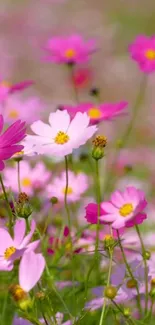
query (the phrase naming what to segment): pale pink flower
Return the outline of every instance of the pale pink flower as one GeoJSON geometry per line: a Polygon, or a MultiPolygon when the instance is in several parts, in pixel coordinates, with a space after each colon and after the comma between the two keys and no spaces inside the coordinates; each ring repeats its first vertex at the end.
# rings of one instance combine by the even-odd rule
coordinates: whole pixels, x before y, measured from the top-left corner
{"type": "Polygon", "coordinates": [[[95,41],[93,40],[86,41],[81,37],[83,36],[76,34],[74,34],[68,37],[54,37],[49,39],[45,48],[47,52],[47,56],[46,60],[50,62],[54,62],[59,64],[63,63],[67,63],[71,64],[87,62],[89,59],[90,54],[94,52],[95,50],[95,41]]]}
{"type": "Polygon", "coordinates": [[[115,191],[111,196],[110,201],[104,202],[101,205],[101,206],[105,213],[104,215],[100,217],[100,220],[105,222],[109,222],[111,223],[113,228],[118,229],[119,229],[123,227],[131,227],[137,224],[141,224],[147,217],[145,213],[143,211],[145,208],[147,204],[144,193],[140,190],[135,188],[136,187],[127,187],[124,192],[119,191],[115,191]]]}
{"type": "MultiPolygon", "coordinates": [[[[81,196],[87,191],[89,184],[89,180],[87,175],[83,173],[80,173],[76,174],[69,170],[68,175],[68,190],[67,192],[68,202],[75,202],[79,200],[80,200],[81,196]]],[[[57,197],[59,201],[64,202],[64,198],[66,186],[66,173],[62,171],[62,174],[54,179],[53,180],[47,187],[48,197],[52,197],[53,196],[57,197]]]]}
{"type": "Polygon", "coordinates": [[[21,260],[19,268],[19,284],[22,289],[26,292],[28,292],[34,287],[41,277],[45,267],[45,260],[42,254],[36,254],[31,250],[29,250],[25,252],[21,260]]]}
{"type": "Polygon", "coordinates": [[[39,121],[34,122],[31,126],[32,131],[37,135],[28,135],[26,140],[35,145],[42,146],[38,153],[51,155],[58,156],[62,157],[72,153],[73,149],[79,148],[80,146],[86,144],[87,140],[91,138],[97,130],[97,126],[89,126],[90,120],[86,113],[77,113],[73,120],[70,122],[70,116],[66,110],[62,111],[58,110],[54,113],[51,113],[49,117],[49,124],[46,124],[39,120],[39,121]]]}
{"type": "MultiPolygon", "coordinates": [[[[29,162],[25,161],[21,161],[20,164],[20,180],[21,188],[22,192],[26,192],[29,196],[33,194],[35,190],[42,190],[49,180],[51,176],[51,173],[46,169],[45,165],[41,162],[35,165],[34,169],[30,166],[29,162]]],[[[18,184],[18,180],[17,165],[16,163],[15,167],[7,167],[4,173],[5,182],[6,186],[10,187],[13,191],[17,192],[19,191],[18,184]]]]}
{"type": "Polygon", "coordinates": [[[6,228],[0,228],[0,270],[6,271],[10,271],[13,269],[14,263],[15,260],[21,257],[26,250],[35,250],[38,246],[40,242],[40,240],[35,241],[31,243],[30,242],[36,227],[34,220],[32,220],[30,227],[30,231],[25,237],[26,228],[26,224],[25,219],[18,219],[15,224],[14,227],[14,237],[12,238],[6,228]]]}
{"type": "Polygon", "coordinates": [[[27,124],[29,124],[35,121],[40,117],[41,109],[41,104],[40,100],[36,97],[33,97],[26,100],[24,100],[20,97],[18,95],[18,97],[14,95],[14,96],[9,97],[5,102],[5,108],[2,103],[0,106],[0,113],[4,114],[5,120],[8,124],[9,123],[16,121],[17,119],[21,119],[27,122],[27,124]]]}

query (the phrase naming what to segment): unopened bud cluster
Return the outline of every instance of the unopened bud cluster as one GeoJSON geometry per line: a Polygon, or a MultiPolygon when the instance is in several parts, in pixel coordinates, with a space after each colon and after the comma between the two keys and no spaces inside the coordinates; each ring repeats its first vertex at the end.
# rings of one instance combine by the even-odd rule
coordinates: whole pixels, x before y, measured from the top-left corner
{"type": "Polygon", "coordinates": [[[15,205],[15,210],[19,217],[22,218],[27,219],[32,213],[32,209],[31,205],[29,201],[29,198],[26,193],[22,192],[21,192],[18,197],[18,200],[15,205]]]}
{"type": "Polygon", "coordinates": [[[107,139],[104,135],[100,135],[98,136],[93,140],[93,144],[94,146],[92,152],[92,157],[96,160],[98,160],[102,158],[103,156],[104,158],[104,148],[106,147],[107,143],[107,139]]]}

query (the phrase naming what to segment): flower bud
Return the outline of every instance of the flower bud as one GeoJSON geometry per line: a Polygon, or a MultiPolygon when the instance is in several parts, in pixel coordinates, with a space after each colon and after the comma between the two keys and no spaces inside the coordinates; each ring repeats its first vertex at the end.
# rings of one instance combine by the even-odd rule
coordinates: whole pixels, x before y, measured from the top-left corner
{"type": "Polygon", "coordinates": [[[100,92],[98,88],[96,87],[92,87],[94,88],[90,89],[90,94],[91,96],[95,96],[95,97],[99,95],[100,92]]]}
{"type": "Polygon", "coordinates": [[[155,288],[155,278],[152,278],[151,281],[151,287],[154,288],[155,288]]]}
{"type": "Polygon", "coordinates": [[[18,285],[11,285],[9,289],[9,291],[13,299],[18,306],[22,311],[26,311],[32,309],[33,305],[33,302],[29,296],[27,292],[26,292],[18,285]]]}
{"type": "Polygon", "coordinates": [[[134,279],[129,279],[126,284],[126,286],[129,290],[130,289],[136,288],[137,284],[137,281],[134,279]]]}
{"type": "Polygon", "coordinates": [[[129,317],[130,315],[130,309],[128,308],[124,308],[123,313],[125,317],[129,317]]]}
{"type": "Polygon", "coordinates": [[[50,202],[54,205],[58,203],[58,198],[53,196],[50,200],[50,202]]]}
{"type": "Polygon", "coordinates": [[[149,251],[145,251],[143,255],[143,258],[145,258],[145,260],[149,260],[151,257],[151,253],[149,251]]]}
{"type": "Polygon", "coordinates": [[[40,291],[36,293],[35,297],[39,300],[44,300],[46,296],[44,292],[42,291],[40,291]]]}
{"type": "Polygon", "coordinates": [[[150,292],[149,294],[152,300],[154,300],[155,298],[155,288],[153,287],[150,292]]]}
{"type": "Polygon", "coordinates": [[[106,287],[104,291],[104,295],[106,298],[113,299],[116,297],[117,293],[117,288],[113,286],[110,285],[106,287]]]}
{"type": "Polygon", "coordinates": [[[115,244],[115,240],[112,235],[108,234],[106,236],[105,234],[104,241],[104,249],[107,250],[108,248],[108,250],[113,248],[115,244]]]}
{"type": "Polygon", "coordinates": [[[92,157],[96,160],[97,160],[101,159],[104,155],[104,148],[106,147],[107,143],[107,138],[104,136],[100,136],[100,135],[96,137],[93,141],[94,146],[92,152],[92,157]]]}
{"type": "Polygon", "coordinates": [[[21,218],[28,219],[28,217],[32,214],[32,210],[33,211],[31,206],[29,202],[24,202],[26,203],[18,203],[15,205],[16,211],[19,217],[21,218]]]}

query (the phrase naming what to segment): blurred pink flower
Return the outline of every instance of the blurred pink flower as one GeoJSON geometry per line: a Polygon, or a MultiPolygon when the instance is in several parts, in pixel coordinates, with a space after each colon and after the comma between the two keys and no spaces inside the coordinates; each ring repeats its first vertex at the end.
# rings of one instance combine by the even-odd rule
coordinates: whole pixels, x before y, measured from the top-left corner
{"type": "MultiPolygon", "coordinates": [[[[86,213],[85,217],[87,221],[88,222],[92,224],[97,224],[98,216],[98,205],[95,203],[90,203],[86,206],[85,211],[86,209],[86,213]]],[[[100,206],[100,215],[103,215],[105,213],[103,209],[100,206]]],[[[101,221],[100,219],[100,223],[105,224],[108,222],[101,221]]]]}
{"type": "Polygon", "coordinates": [[[68,37],[54,37],[48,40],[47,44],[45,48],[48,54],[46,60],[46,61],[58,63],[64,63],[73,64],[87,62],[89,59],[89,55],[93,53],[95,50],[95,42],[94,40],[84,41],[84,40],[81,35],[75,34],[72,35],[68,37]]]}
{"type": "MultiPolygon", "coordinates": [[[[45,185],[49,180],[51,176],[51,172],[48,171],[45,166],[42,162],[38,162],[33,169],[30,165],[29,162],[25,161],[21,161],[20,164],[20,180],[21,188],[22,192],[26,192],[29,196],[33,194],[35,190],[39,191],[43,190],[45,185]]],[[[6,186],[11,187],[12,191],[18,192],[18,183],[17,168],[17,164],[14,168],[12,167],[6,168],[5,172],[4,173],[5,182],[6,186]]]]}
{"type": "Polygon", "coordinates": [[[103,221],[109,222],[111,223],[113,228],[115,229],[119,229],[123,227],[131,227],[137,224],[141,224],[147,217],[147,216],[143,211],[145,208],[147,204],[144,193],[140,190],[138,188],[138,190],[134,187],[127,187],[124,192],[116,191],[111,195],[111,199],[107,202],[103,202],[101,205],[102,209],[104,210],[106,214],[100,217],[100,220],[103,221]]]}
{"type": "Polygon", "coordinates": [[[1,81],[0,84],[0,102],[3,102],[8,96],[9,95],[15,93],[17,91],[21,91],[34,84],[35,83],[31,80],[25,80],[27,81],[20,82],[13,85],[12,86],[9,82],[5,81],[1,81]]]}
{"type": "MultiPolygon", "coordinates": [[[[0,170],[3,170],[5,166],[3,160],[6,160],[10,158],[17,152],[21,151],[23,148],[23,146],[21,145],[17,145],[17,143],[24,139],[26,135],[26,133],[25,122],[20,122],[22,121],[18,120],[13,124],[1,135],[0,136],[0,170]]],[[[4,116],[0,115],[0,132],[2,131],[4,123],[3,117],[4,116]]]]}
{"type": "Polygon", "coordinates": [[[70,121],[70,116],[66,110],[62,111],[58,110],[54,113],[50,113],[49,120],[50,125],[46,124],[39,120],[39,121],[34,122],[31,126],[32,131],[37,135],[27,135],[27,141],[35,145],[42,146],[37,153],[51,155],[63,157],[71,153],[72,153],[73,149],[79,148],[80,146],[86,144],[87,140],[91,138],[97,130],[97,126],[89,126],[89,118],[86,113],[78,112],[72,121],[70,121]]]}
{"type": "Polygon", "coordinates": [[[36,254],[31,250],[25,252],[21,260],[19,268],[19,284],[22,289],[26,292],[29,292],[36,284],[39,280],[44,270],[45,266],[45,260],[42,254],[36,254]]]}
{"type": "Polygon", "coordinates": [[[77,112],[82,112],[82,113],[86,112],[90,118],[90,121],[92,124],[100,122],[106,120],[112,120],[116,117],[121,115],[124,114],[124,111],[127,107],[128,103],[124,101],[116,103],[105,103],[98,105],[99,104],[89,103],[84,103],[74,107],[68,106],[69,107],[64,107],[65,110],[66,108],[72,118],[76,115],[77,112]]]}
{"type": "MultiPolygon", "coordinates": [[[[79,201],[82,195],[87,191],[89,184],[89,180],[87,175],[83,173],[80,173],[76,174],[69,170],[68,175],[68,190],[67,194],[68,202],[74,202],[79,201]]],[[[62,174],[54,179],[47,187],[48,197],[50,198],[53,196],[57,197],[59,202],[64,202],[65,191],[66,185],[66,176],[65,172],[62,172],[62,174]]]]}
{"type": "Polygon", "coordinates": [[[154,34],[153,36],[138,35],[140,36],[137,36],[133,43],[129,45],[129,51],[133,60],[134,60],[138,63],[141,70],[146,73],[150,73],[155,71],[155,38],[154,34]]]}
{"type": "Polygon", "coordinates": [[[26,121],[27,124],[29,124],[35,121],[39,118],[40,118],[41,109],[41,104],[40,100],[36,97],[27,99],[28,100],[24,100],[18,96],[18,97],[14,95],[15,96],[10,96],[5,102],[5,107],[1,102],[0,108],[0,112],[4,115],[6,122],[6,123],[10,123],[16,121],[16,119],[20,119],[19,118],[25,121],[26,121]]]}
{"type": "Polygon", "coordinates": [[[36,227],[34,220],[32,220],[30,228],[30,232],[24,237],[26,230],[26,224],[25,219],[18,219],[15,224],[14,227],[14,238],[12,238],[7,230],[3,228],[0,228],[0,270],[6,271],[10,271],[12,270],[14,265],[14,261],[19,258],[24,254],[25,250],[35,250],[38,246],[40,242],[40,240],[35,241],[31,243],[29,243],[32,237],[36,227]]]}
{"type": "Polygon", "coordinates": [[[73,76],[71,78],[71,82],[73,82],[76,88],[84,88],[88,86],[92,80],[93,76],[92,71],[88,68],[79,68],[75,70],[73,76]]]}

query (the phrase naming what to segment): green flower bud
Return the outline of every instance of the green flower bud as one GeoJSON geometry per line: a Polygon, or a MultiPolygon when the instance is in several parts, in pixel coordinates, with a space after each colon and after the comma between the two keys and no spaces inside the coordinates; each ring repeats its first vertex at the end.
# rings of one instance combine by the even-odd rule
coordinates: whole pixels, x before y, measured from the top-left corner
{"type": "Polygon", "coordinates": [[[123,313],[125,317],[129,317],[130,315],[130,309],[128,308],[124,308],[123,313]]]}
{"type": "Polygon", "coordinates": [[[58,198],[53,196],[50,200],[50,202],[54,205],[58,203],[58,198]]]}
{"type": "Polygon", "coordinates": [[[137,281],[134,279],[129,279],[126,284],[126,286],[129,290],[130,289],[136,288],[137,284],[137,281]]]}
{"type": "Polygon", "coordinates": [[[104,148],[106,147],[107,143],[107,138],[104,136],[100,136],[100,135],[96,137],[93,141],[94,146],[92,152],[92,157],[96,160],[97,160],[101,159],[104,155],[104,148]]]}
{"type": "Polygon", "coordinates": [[[151,257],[151,253],[149,251],[145,251],[144,255],[143,253],[143,258],[146,258],[144,259],[149,260],[151,257]]]}
{"type": "Polygon", "coordinates": [[[104,241],[104,249],[107,250],[112,249],[113,248],[115,244],[115,240],[112,235],[108,234],[106,236],[105,234],[104,241]]]}
{"type": "Polygon", "coordinates": [[[153,287],[150,292],[149,294],[152,300],[154,300],[155,298],[155,288],[153,287]]]}
{"type": "Polygon", "coordinates": [[[92,151],[92,157],[96,160],[98,160],[104,157],[104,149],[99,147],[94,147],[92,151]]]}
{"type": "Polygon", "coordinates": [[[22,218],[26,219],[31,215],[33,211],[31,206],[29,202],[24,202],[26,203],[17,203],[15,206],[16,211],[19,217],[22,218]]]}
{"type": "Polygon", "coordinates": [[[110,285],[106,287],[104,291],[104,295],[106,298],[113,299],[116,297],[117,293],[117,288],[113,286],[110,285]]]}

